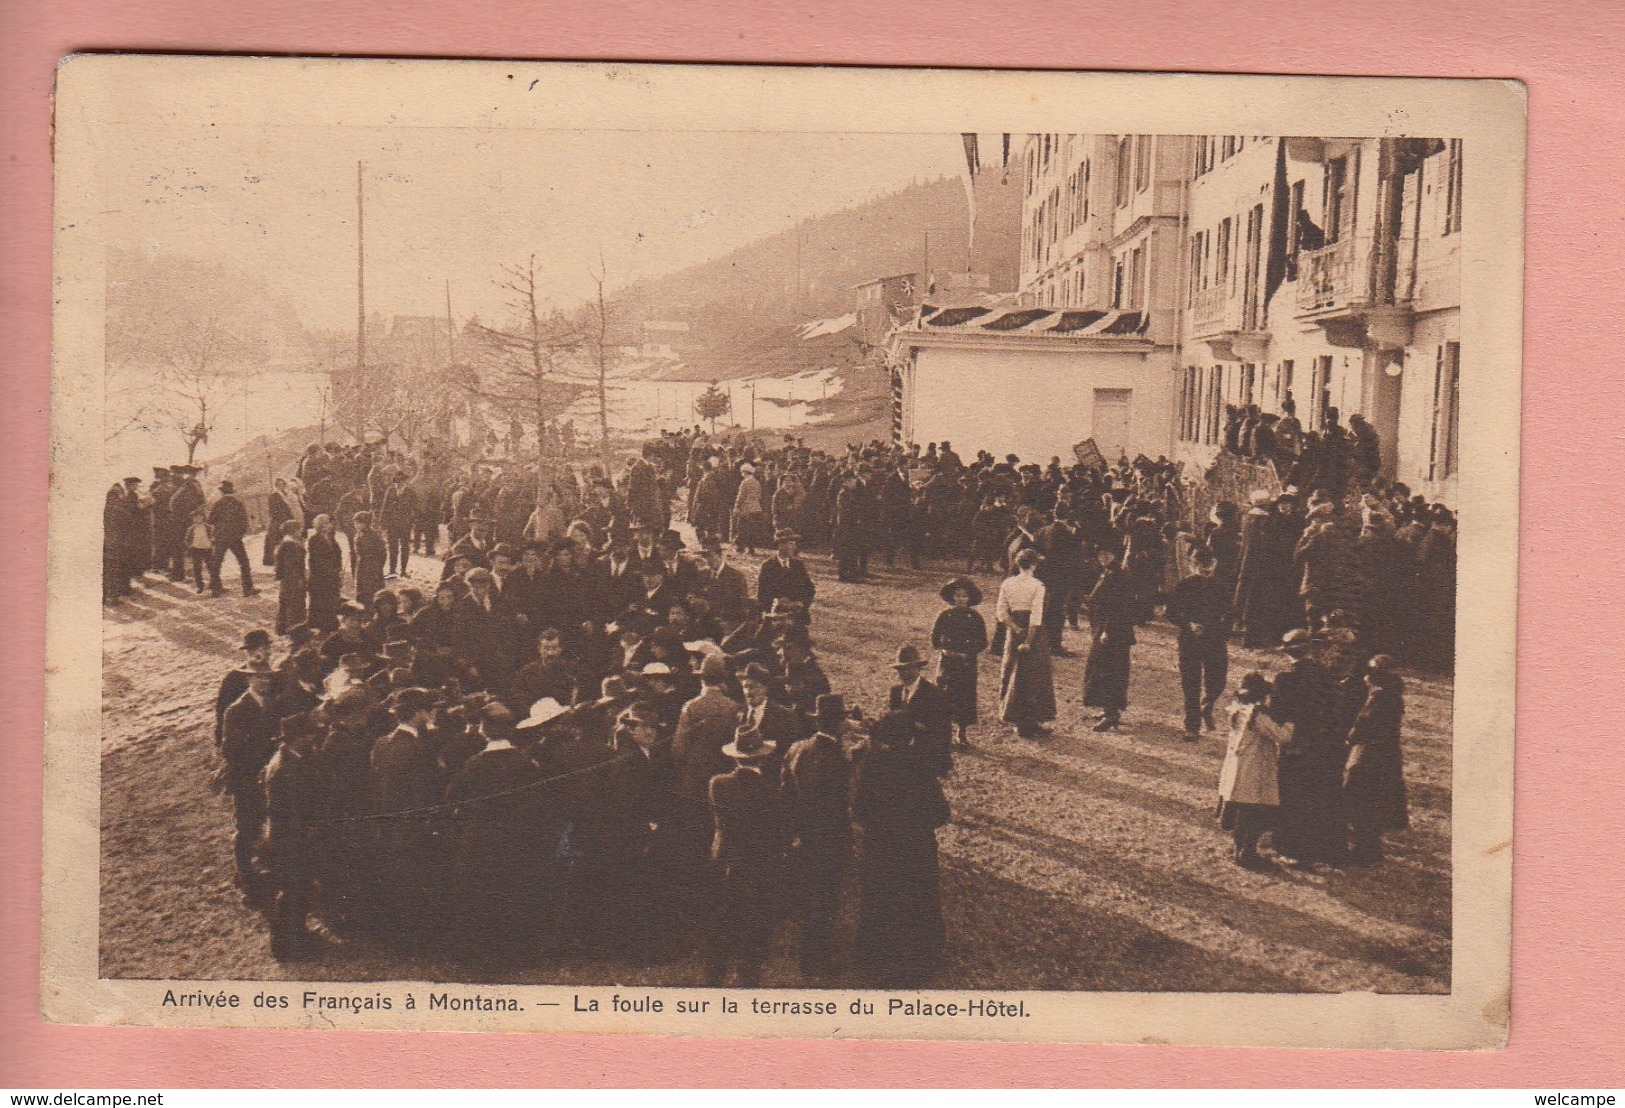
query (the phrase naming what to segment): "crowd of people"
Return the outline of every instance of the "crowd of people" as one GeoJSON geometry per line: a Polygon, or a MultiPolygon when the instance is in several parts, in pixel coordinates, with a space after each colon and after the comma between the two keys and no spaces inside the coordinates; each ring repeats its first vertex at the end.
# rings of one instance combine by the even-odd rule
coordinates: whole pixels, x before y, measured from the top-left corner
{"type": "MultiPolygon", "coordinates": [[[[1405,825],[1399,665],[1448,665],[1454,641],[1454,516],[1362,466],[1327,464],[1331,456],[1359,457],[1357,435],[1317,437],[1318,457],[1279,493],[1258,489],[1246,507],[1223,500],[1193,525],[1193,485],[1166,458],[1064,466],[871,441],[831,455],[802,444],[705,436],[698,428],[649,441],[621,474],[478,463],[458,468],[372,446],[314,445],[268,497],[263,558],[280,586],[275,626],[244,637],[245,663],[224,676],[214,704],[221,787],[234,802],[236,875],[247,902],[268,912],[276,957],[304,960],[351,931],[414,941],[449,938],[467,958],[516,962],[554,950],[654,963],[700,951],[707,983],[757,983],[779,922],[790,917],[805,980],[827,981],[840,960],[835,916],[850,885],[858,905],[848,961],[865,982],[903,986],[927,982],[945,957],[936,832],[950,820],[942,782],[983,718],[977,698],[981,654],[999,658],[998,717],[1025,740],[1042,740],[1057,715],[1052,661],[1074,633],[1087,644],[1083,697],[1102,733],[1124,726],[1136,632],[1159,617],[1176,627],[1187,740],[1218,729],[1232,641],[1284,650],[1291,663],[1273,681],[1248,673],[1223,721],[1230,741],[1218,793],[1238,864],[1257,867],[1265,830],[1278,856],[1306,864],[1367,864],[1381,858],[1381,832],[1405,825]],[[817,586],[801,554],[807,545],[831,553],[840,581],[872,581],[878,560],[946,561],[965,572],[944,583],[928,651],[902,646],[888,703],[869,718],[832,688],[814,649],[817,586]],[[420,586],[407,573],[412,555],[435,555],[445,537],[440,580],[420,586]],[[1004,572],[989,629],[974,572],[1004,572]],[[684,504],[696,549],[672,525],[674,504],[684,504]],[[754,573],[729,558],[771,549],[754,573]]],[[[157,471],[148,495],[133,478],[108,491],[108,596],[115,603],[149,567],[220,593],[221,562],[231,552],[252,595],[247,513],[227,481],[209,503],[192,466],[157,471]]],[[[1237,454],[1258,458],[1261,422],[1235,419],[1237,454]]]]}

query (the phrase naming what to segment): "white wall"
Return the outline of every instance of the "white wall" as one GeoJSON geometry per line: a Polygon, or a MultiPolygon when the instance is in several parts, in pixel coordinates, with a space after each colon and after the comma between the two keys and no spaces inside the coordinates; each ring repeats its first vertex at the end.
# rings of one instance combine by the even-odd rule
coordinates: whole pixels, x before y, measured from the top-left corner
{"type": "Polygon", "coordinates": [[[1095,389],[1133,389],[1128,456],[1143,453],[1153,458],[1171,453],[1172,391],[1171,353],[1160,350],[1143,355],[1138,352],[987,350],[928,347],[918,349],[911,385],[905,392],[906,422],[914,442],[925,443],[949,439],[964,458],[983,448],[999,456],[1015,452],[1025,460],[1046,461],[1056,454],[1069,463],[1073,445],[1091,436],[1095,389]]]}
{"type": "MultiPolygon", "coordinates": [[[[1430,452],[1433,446],[1433,406],[1438,346],[1460,340],[1459,310],[1448,310],[1419,316],[1414,325],[1412,340],[1406,349],[1401,385],[1397,478],[1410,486],[1414,492],[1454,504],[1456,480],[1452,478],[1434,481],[1428,479],[1430,452]]],[[[1464,390],[1471,380],[1469,351],[1463,349],[1461,357],[1464,390]]]]}

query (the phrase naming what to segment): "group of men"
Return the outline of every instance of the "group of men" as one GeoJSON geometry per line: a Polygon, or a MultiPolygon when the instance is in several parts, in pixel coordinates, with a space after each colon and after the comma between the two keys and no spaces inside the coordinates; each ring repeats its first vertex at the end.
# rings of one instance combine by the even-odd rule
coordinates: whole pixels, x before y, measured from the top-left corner
{"type": "Polygon", "coordinates": [[[860,889],[856,965],[869,981],[922,981],[939,963],[944,943],[935,875],[935,829],[947,820],[939,779],[950,768],[948,718],[917,657],[901,662],[894,705],[872,728],[854,719],[820,667],[810,634],[816,587],[787,529],[751,579],[713,535],[690,553],[677,531],[631,513],[612,487],[602,546],[593,545],[594,522],[578,519],[556,540],[498,541],[496,520],[476,513],[445,555],[445,573],[425,603],[412,585],[341,603],[331,632],[305,622],[287,629],[288,653],[274,666],[266,632],[245,639],[248,662],[226,676],[216,697],[222,785],[234,799],[237,877],[249,902],[269,912],[277,957],[308,958],[331,934],[442,935],[469,958],[520,961],[545,951],[575,951],[627,960],[666,960],[699,949],[707,982],[758,980],[780,918],[798,917],[800,966],[810,981],[834,972],[836,910],[856,861],[860,889]]]}
{"type": "Polygon", "coordinates": [[[189,463],[153,469],[153,479],[144,493],[140,477],[128,477],[108,488],[104,504],[103,602],[113,604],[131,595],[145,573],[158,572],[176,583],[185,581],[189,568],[198,592],[203,592],[205,571],[211,593],[222,596],[221,569],[225,554],[233,554],[239,567],[244,596],[256,593],[244,540],[250,532],[250,516],[230,480],[220,482],[215,499],[209,500],[198,477],[201,467],[189,463]]]}

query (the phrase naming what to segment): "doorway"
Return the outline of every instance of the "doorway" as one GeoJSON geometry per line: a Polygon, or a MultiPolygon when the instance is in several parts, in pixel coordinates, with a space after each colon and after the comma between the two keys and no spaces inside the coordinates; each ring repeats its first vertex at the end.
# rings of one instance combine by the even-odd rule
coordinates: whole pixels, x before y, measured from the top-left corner
{"type": "Polygon", "coordinates": [[[1091,434],[1097,447],[1108,463],[1113,463],[1122,455],[1128,453],[1130,422],[1132,403],[1132,389],[1098,388],[1094,390],[1091,434]]]}

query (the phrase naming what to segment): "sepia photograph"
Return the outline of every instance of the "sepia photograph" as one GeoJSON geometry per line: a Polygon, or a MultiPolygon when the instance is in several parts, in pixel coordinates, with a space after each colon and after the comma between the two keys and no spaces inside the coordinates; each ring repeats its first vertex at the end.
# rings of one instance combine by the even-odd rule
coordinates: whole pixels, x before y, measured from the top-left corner
{"type": "MultiPolygon", "coordinates": [[[[134,1022],[180,1019],[225,980],[282,994],[295,1019],[403,1008],[384,983],[418,983],[413,1005],[487,1014],[535,1004],[641,1016],[753,989],[793,1016],[878,997],[882,1016],[1032,1016],[1038,993],[1450,996],[1460,972],[1462,804],[1509,818],[1511,718],[1462,747],[1459,638],[1511,669],[1511,576],[1460,589],[1458,524],[1516,508],[1516,480],[1495,488],[1473,460],[1516,445],[1517,337],[1498,348],[1463,261],[1520,255],[1477,216],[1511,156],[1457,130],[1312,130],[1220,98],[1183,122],[1171,98],[1156,128],[1076,95],[1041,120],[987,97],[940,127],[738,125],[691,87],[689,127],[585,109],[595,87],[657,101],[663,68],[430,63],[490,100],[549,93],[575,117],[351,111],[307,62],[99,58],[107,110],[80,183],[94,218],[72,257],[95,324],[57,348],[58,404],[80,404],[70,456],[78,533],[71,587],[86,593],[76,786],[95,825],[72,833],[94,915],[73,924],[95,980],[154,984],[134,1022]],[[266,69],[298,111],[231,86],[266,69]]],[[[1505,877],[1481,901],[1504,958],[1505,877]]],[[[1412,118],[1427,120],[1427,82],[1404,82],[1412,118]]]]}

